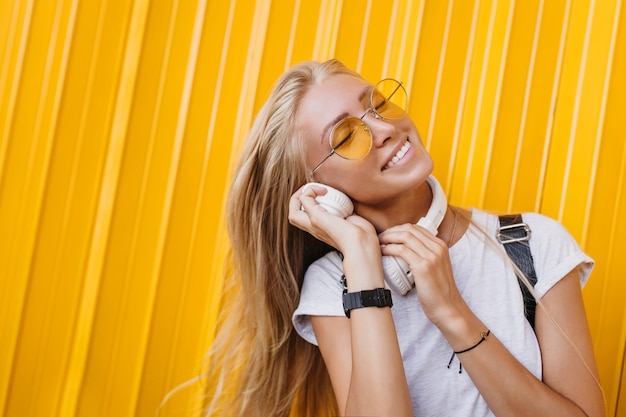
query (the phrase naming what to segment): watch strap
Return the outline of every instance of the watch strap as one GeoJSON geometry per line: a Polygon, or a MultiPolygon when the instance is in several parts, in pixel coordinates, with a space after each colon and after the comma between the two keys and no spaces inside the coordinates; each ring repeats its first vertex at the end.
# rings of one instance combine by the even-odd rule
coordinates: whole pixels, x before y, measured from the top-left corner
{"type": "Polygon", "coordinates": [[[350,311],[354,309],[368,307],[392,307],[393,304],[390,290],[383,288],[377,288],[372,290],[367,290],[348,293],[346,289],[343,294],[343,304],[346,317],[350,318],[350,311]]]}

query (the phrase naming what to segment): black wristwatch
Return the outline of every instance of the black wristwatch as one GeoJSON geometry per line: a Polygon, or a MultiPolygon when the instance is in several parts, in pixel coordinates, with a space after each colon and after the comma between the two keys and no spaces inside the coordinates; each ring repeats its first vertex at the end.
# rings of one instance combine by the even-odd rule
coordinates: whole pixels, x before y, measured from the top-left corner
{"type": "Polygon", "coordinates": [[[377,288],[373,290],[366,290],[358,292],[353,292],[349,293],[345,289],[343,295],[343,304],[346,317],[350,318],[350,311],[354,309],[368,307],[392,307],[393,304],[390,290],[383,288],[377,288]]]}

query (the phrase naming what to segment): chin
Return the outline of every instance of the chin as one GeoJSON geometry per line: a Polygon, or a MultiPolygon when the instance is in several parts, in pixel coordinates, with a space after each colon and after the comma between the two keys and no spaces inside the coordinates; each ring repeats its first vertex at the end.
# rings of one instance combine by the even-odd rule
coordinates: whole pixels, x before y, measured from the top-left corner
{"type": "Polygon", "coordinates": [[[414,165],[411,170],[412,175],[423,178],[425,180],[428,176],[432,174],[434,168],[434,164],[433,160],[429,154],[425,150],[418,148],[417,153],[414,161],[411,161],[414,165]]]}

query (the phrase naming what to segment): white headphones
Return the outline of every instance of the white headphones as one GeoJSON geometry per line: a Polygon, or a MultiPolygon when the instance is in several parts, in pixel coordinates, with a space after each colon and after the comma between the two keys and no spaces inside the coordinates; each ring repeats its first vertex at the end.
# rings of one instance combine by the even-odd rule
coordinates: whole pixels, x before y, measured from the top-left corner
{"type": "MultiPolygon", "coordinates": [[[[405,294],[412,289],[414,283],[414,279],[407,263],[401,258],[389,256],[382,256],[382,262],[386,285],[392,291],[399,294],[405,294]]],[[[430,187],[433,195],[432,203],[426,215],[417,222],[417,225],[425,228],[431,233],[436,236],[438,232],[438,228],[443,220],[447,209],[447,200],[442,188],[438,182],[433,176],[429,176],[426,181],[430,187]]],[[[343,193],[329,186],[319,183],[308,183],[326,188],[327,192],[325,195],[316,197],[316,201],[332,214],[345,218],[352,214],[354,209],[353,204],[349,197],[343,193]]]]}
{"type": "MultiPolygon", "coordinates": [[[[402,258],[389,256],[383,256],[382,259],[383,270],[385,275],[385,281],[388,288],[395,293],[404,295],[411,290],[414,284],[414,278],[408,265],[402,258]]],[[[433,195],[433,199],[427,214],[418,221],[417,225],[423,227],[436,236],[438,232],[438,228],[443,220],[447,209],[447,200],[442,188],[438,182],[433,176],[429,176],[426,181],[430,187],[433,195]]]]}

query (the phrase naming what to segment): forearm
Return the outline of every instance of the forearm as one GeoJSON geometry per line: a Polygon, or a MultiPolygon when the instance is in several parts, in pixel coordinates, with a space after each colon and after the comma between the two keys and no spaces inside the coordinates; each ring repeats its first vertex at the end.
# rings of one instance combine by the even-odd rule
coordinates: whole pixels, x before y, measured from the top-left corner
{"type": "MultiPolygon", "coordinates": [[[[518,416],[585,416],[584,412],[573,402],[556,392],[534,376],[512,355],[498,339],[496,334],[492,332],[485,341],[473,349],[457,355],[457,359],[462,363],[464,372],[467,372],[494,414],[501,416],[513,415],[518,416]]],[[[488,330],[486,326],[470,312],[466,312],[465,316],[451,320],[448,324],[438,326],[455,351],[460,351],[474,345],[481,338],[481,332],[488,330]]]]}
{"type": "Polygon", "coordinates": [[[347,415],[412,416],[413,412],[405,374],[391,313],[389,308],[375,308],[371,307],[352,311],[351,320],[352,372],[345,413],[347,415]]]}
{"type": "MultiPolygon", "coordinates": [[[[403,364],[390,307],[377,308],[369,307],[352,310],[350,320],[352,356],[351,376],[345,411],[345,415],[413,416],[412,407],[403,364]]],[[[376,258],[367,257],[344,260],[344,269],[348,282],[349,292],[373,289],[384,286],[382,267],[376,258]]]]}

